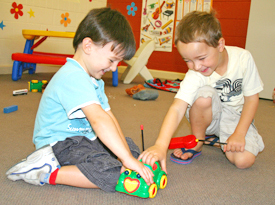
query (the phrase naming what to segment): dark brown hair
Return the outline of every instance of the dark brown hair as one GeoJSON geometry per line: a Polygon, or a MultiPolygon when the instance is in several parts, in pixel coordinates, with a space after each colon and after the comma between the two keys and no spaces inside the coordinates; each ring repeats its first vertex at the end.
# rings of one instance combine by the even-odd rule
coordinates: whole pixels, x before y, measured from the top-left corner
{"type": "Polygon", "coordinates": [[[136,46],[134,36],[130,25],[126,18],[119,12],[115,10],[108,8],[100,8],[98,9],[92,9],[86,16],[79,25],[74,38],[73,42],[73,46],[76,52],[78,46],[83,40],[84,38],[88,37],[92,39],[94,43],[104,46],[109,42],[113,42],[112,50],[117,54],[121,54],[125,60],[131,59],[134,55],[136,51],[136,46]]]}

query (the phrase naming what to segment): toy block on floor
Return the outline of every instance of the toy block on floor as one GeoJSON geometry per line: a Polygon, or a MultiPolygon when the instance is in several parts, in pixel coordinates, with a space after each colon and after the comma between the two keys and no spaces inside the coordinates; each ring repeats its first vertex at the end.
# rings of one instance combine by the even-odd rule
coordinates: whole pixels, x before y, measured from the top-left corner
{"type": "Polygon", "coordinates": [[[16,105],[11,105],[13,106],[5,107],[3,110],[3,112],[6,113],[10,113],[18,110],[18,106],[16,105]]]}

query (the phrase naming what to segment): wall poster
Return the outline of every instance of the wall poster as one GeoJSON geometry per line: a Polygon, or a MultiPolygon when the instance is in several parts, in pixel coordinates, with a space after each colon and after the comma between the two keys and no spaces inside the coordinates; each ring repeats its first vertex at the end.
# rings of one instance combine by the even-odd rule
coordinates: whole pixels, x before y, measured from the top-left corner
{"type": "Polygon", "coordinates": [[[180,21],[186,14],[195,10],[199,11],[203,11],[210,12],[210,11],[212,7],[212,1],[214,0],[177,0],[177,10],[176,19],[176,23],[180,21]]]}
{"type": "Polygon", "coordinates": [[[175,13],[175,6],[176,8],[175,1],[177,0],[143,0],[142,7],[141,21],[140,44],[148,40],[154,40],[156,45],[156,51],[172,52],[173,40],[174,27],[175,13]]]}
{"type": "MultiPolygon", "coordinates": [[[[210,12],[210,11],[212,7],[212,1],[214,0],[176,0],[177,2],[177,6],[175,22],[175,28],[179,22],[183,17],[184,16],[188,13],[196,10],[199,11],[203,11],[210,12]]],[[[174,34],[175,36],[175,33],[174,34]]]]}

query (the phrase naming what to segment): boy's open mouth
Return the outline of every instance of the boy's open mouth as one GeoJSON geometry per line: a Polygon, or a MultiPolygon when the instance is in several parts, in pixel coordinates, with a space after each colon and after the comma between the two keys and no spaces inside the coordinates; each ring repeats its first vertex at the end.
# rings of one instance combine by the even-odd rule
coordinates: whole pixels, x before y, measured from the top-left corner
{"type": "Polygon", "coordinates": [[[201,71],[203,73],[207,72],[209,68],[208,66],[207,68],[201,71]]]}

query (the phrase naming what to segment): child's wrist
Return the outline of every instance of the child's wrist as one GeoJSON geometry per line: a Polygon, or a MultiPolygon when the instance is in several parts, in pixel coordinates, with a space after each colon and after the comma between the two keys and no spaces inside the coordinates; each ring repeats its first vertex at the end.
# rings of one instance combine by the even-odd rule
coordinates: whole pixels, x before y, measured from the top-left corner
{"type": "Polygon", "coordinates": [[[159,147],[163,150],[167,150],[169,145],[170,144],[163,141],[159,141],[157,140],[155,144],[155,146],[159,147]]]}

